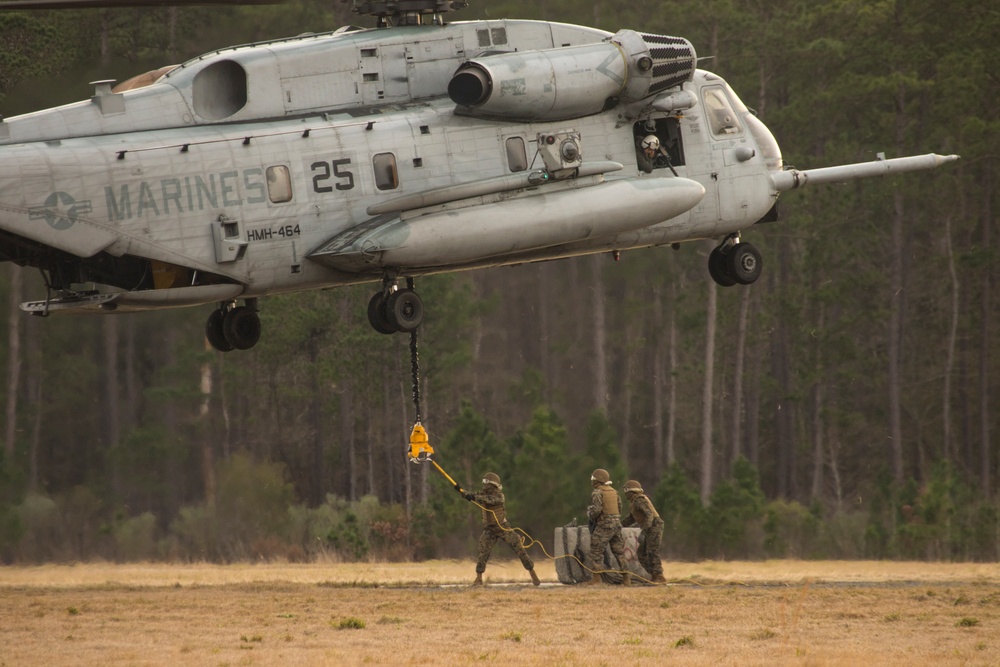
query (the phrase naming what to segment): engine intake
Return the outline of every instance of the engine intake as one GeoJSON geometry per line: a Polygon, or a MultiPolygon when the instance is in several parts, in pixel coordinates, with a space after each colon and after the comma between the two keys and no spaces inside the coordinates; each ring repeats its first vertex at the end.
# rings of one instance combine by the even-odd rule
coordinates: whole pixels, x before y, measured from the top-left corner
{"type": "Polygon", "coordinates": [[[696,66],[696,55],[693,45],[687,39],[622,30],[601,43],[532,51],[491,55],[468,61],[457,70],[448,85],[449,96],[458,106],[455,113],[518,121],[563,120],[597,113],[621,102],[635,102],[681,84],[691,79],[696,66]]]}

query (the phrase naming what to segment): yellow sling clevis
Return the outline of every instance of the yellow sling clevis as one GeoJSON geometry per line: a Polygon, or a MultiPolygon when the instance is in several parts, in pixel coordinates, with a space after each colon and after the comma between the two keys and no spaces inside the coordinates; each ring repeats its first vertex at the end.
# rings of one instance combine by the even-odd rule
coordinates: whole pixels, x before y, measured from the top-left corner
{"type": "Polygon", "coordinates": [[[409,450],[408,454],[410,461],[415,463],[430,462],[460,493],[462,489],[454,479],[435,461],[431,457],[435,452],[429,443],[429,438],[425,429],[419,420],[414,425],[409,438],[409,450]]]}
{"type": "Polygon", "coordinates": [[[409,439],[409,459],[414,462],[420,462],[429,460],[434,451],[429,442],[429,438],[426,431],[419,420],[413,426],[409,439]]]}

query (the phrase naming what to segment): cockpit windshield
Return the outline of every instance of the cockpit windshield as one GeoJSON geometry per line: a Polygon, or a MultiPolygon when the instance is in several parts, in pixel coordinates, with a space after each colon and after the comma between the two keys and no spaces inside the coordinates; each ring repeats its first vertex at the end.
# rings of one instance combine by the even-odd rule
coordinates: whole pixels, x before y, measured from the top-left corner
{"type": "Polygon", "coordinates": [[[741,134],[745,127],[752,136],[768,169],[772,171],[780,171],[783,167],[783,160],[780,149],[773,135],[763,122],[752,112],[747,107],[726,83],[716,78],[720,83],[707,86],[702,89],[702,97],[709,125],[714,136],[723,137],[741,134]]]}
{"type": "Polygon", "coordinates": [[[742,133],[743,128],[738,116],[734,110],[723,86],[716,85],[703,88],[702,95],[708,121],[713,135],[718,136],[736,135],[742,133]]]}

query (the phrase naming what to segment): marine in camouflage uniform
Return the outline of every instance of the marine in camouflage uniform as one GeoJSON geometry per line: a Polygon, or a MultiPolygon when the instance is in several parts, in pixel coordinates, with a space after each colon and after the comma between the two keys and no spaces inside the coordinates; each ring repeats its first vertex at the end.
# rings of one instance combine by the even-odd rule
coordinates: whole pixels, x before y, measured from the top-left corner
{"type": "Polygon", "coordinates": [[[482,577],[493,548],[498,540],[503,540],[510,546],[530,575],[533,585],[540,585],[540,581],[533,569],[533,562],[526,552],[518,533],[513,530],[506,519],[505,510],[505,498],[499,476],[489,471],[484,476],[482,489],[479,493],[463,492],[456,484],[456,487],[466,500],[477,503],[482,509],[483,530],[479,540],[476,570],[477,575],[473,585],[483,585],[482,577]]]}
{"type": "MultiPolygon", "coordinates": [[[[617,493],[611,486],[610,476],[605,469],[596,469],[591,476],[593,488],[590,505],[587,512],[592,527],[588,560],[584,566],[592,572],[599,572],[603,570],[605,545],[610,545],[612,552],[618,561],[620,567],[624,567],[624,542],[621,531],[622,524],[620,520],[621,502],[617,493]]],[[[630,572],[623,573],[623,584],[630,585],[630,572]]],[[[595,573],[589,583],[600,583],[600,575],[595,573]]]]}
{"type": "Polygon", "coordinates": [[[665,583],[659,552],[663,531],[664,523],[650,500],[644,493],[640,483],[635,480],[630,480],[622,487],[629,502],[629,512],[622,520],[622,527],[637,525],[641,528],[638,545],[637,557],[640,564],[651,575],[653,583],[665,583]]]}

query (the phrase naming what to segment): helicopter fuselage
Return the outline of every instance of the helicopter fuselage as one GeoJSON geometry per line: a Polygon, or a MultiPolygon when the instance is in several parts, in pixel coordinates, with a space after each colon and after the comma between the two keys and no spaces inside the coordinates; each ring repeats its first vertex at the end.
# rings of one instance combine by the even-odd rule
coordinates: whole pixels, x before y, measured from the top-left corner
{"type": "MultiPolygon", "coordinates": [[[[55,294],[23,307],[35,313],[64,309],[135,310],[250,299],[270,294],[397,278],[722,237],[735,238],[745,228],[772,217],[778,194],[808,180],[785,172],[776,140],[720,77],[696,68],[694,50],[686,40],[533,21],[481,21],[375,30],[351,30],[220,50],[171,69],[152,84],[122,90],[102,81],[90,100],[0,121],[0,258],[41,269],[55,294]],[[642,151],[652,136],[659,150],[642,151]]],[[[908,168],[930,168],[945,158],[931,160],[908,168]]]]}

